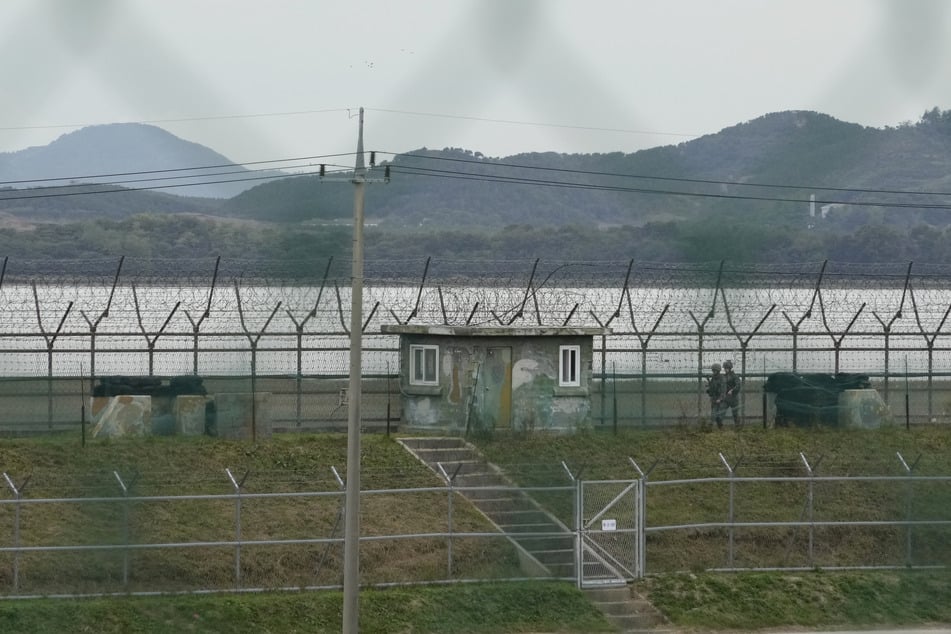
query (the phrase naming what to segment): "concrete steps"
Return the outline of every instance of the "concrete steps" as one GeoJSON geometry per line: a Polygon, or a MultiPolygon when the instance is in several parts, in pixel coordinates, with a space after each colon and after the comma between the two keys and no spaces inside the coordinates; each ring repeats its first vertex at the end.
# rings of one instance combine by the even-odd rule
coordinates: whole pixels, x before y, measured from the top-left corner
{"type": "MultiPolygon", "coordinates": [[[[414,438],[399,439],[407,450],[441,476],[443,471],[452,478],[454,485],[469,502],[491,521],[514,543],[542,568],[549,577],[570,579],[576,578],[575,537],[573,532],[539,506],[530,496],[513,485],[499,469],[485,461],[477,449],[460,438],[414,438]]],[[[619,582],[615,573],[595,557],[587,553],[584,560],[585,578],[596,586],[584,590],[589,599],[623,632],[630,634],[642,632],[671,632],[663,616],[645,598],[633,596],[629,587],[619,582]]]]}
{"type": "Polygon", "coordinates": [[[671,627],[662,614],[654,608],[652,604],[644,598],[634,594],[627,585],[585,589],[584,592],[590,601],[622,632],[629,634],[670,632],[674,634],[677,630],[671,627]]]}
{"type": "Polygon", "coordinates": [[[399,439],[407,449],[439,475],[445,474],[453,478],[453,484],[470,503],[497,526],[510,540],[537,562],[548,577],[574,578],[574,538],[569,529],[535,503],[531,497],[513,485],[502,472],[486,461],[474,447],[461,438],[414,438],[399,439]]]}

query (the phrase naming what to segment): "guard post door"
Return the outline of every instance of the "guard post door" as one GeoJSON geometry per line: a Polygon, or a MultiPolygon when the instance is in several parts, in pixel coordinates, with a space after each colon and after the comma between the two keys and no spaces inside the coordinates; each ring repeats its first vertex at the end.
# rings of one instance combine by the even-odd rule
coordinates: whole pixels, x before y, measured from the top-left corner
{"type": "Polygon", "coordinates": [[[486,351],[485,362],[483,368],[483,416],[487,429],[505,430],[511,428],[512,402],[512,347],[489,347],[486,351]]]}

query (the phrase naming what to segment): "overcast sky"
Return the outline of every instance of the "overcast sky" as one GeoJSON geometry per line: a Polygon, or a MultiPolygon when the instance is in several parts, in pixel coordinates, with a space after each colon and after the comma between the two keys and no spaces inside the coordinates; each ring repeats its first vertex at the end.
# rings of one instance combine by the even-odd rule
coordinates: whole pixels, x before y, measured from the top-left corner
{"type": "Polygon", "coordinates": [[[461,147],[496,157],[531,151],[624,152],[682,142],[768,113],[794,109],[819,111],[848,122],[877,127],[917,121],[926,109],[951,109],[951,1],[931,0],[363,0],[358,2],[311,0],[1,0],[0,5],[0,66],[5,83],[0,108],[0,152],[45,144],[84,125],[117,122],[149,122],[243,162],[351,152],[355,149],[358,107],[365,107],[365,148],[395,153],[421,148],[461,147]]]}

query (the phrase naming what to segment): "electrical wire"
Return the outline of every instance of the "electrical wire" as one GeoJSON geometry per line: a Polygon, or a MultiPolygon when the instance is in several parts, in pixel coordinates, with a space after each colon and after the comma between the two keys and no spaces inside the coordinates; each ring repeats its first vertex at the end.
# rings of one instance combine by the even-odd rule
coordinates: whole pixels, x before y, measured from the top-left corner
{"type": "MultiPolygon", "coordinates": [[[[354,153],[341,153],[235,164],[94,175],[0,182],[0,186],[24,183],[107,178],[129,176],[145,176],[145,178],[120,180],[103,183],[88,183],[83,185],[113,185],[116,189],[76,191],[77,184],[47,186],[25,190],[10,189],[0,193],[0,201],[176,188],[227,183],[275,180],[275,175],[252,175],[265,169],[226,172],[207,175],[148,176],[154,174],[166,174],[249,165],[259,165],[350,156],[354,153]],[[125,183],[157,182],[190,178],[188,183],[162,184],[145,187],[118,187],[125,183]],[[218,176],[241,173],[241,178],[222,179],[218,176]],[[210,178],[197,180],[203,176],[210,178]]],[[[389,164],[392,173],[497,183],[626,193],[699,198],[804,204],[841,205],[893,208],[951,210],[951,203],[928,203],[867,200],[811,199],[719,193],[579,182],[484,173],[405,165],[394,162],[389,164]]],[[[790,189],[811,189],[844,193],[873,194],[951,196],[943,192],[932,192],[782,185],[652,176],[500,163],[491,163],[481,160],[381,152],[399,158],[404,157],[524,170],[534,170],[579,176],[609,178],[625,178],[679,182],[707,185],[756,187],[790,189]]],[[[316,171],[306,171],[277,178],[318,175],[316,171]]],[[[335,165],[334,174],[350,173],[351,168],[335,165]]]]}
{"type": "Polygon", "coordinates": [[[678,177],[669,177],[594,171],[540,166],[535,166],[475,159],[466,159],[455,157],[434,156],[409,153],[396,154],[391,152],[380,153],[402,158],[414,158],[475,164],[482,166],[496,166],[592,176],[602,176],[661,181],[682,182],[723,186],[732,186],[829,191],[870,194],[922,195],[951,196],[951,192],[942,192],[856,188],[808,185],[799,185],[768,183],[732,181],[678,177]]]}
{"type": "Polygon", "coordinates": [[[944,204],[934,203],[914,203],[820,199],[802,199],[703,192],[694,192],[613,185],[604,185],[575,183],[519,177],[496,176],[417,167],[391,166],[391,174],[406,174],[477,181],[565,188],[595,191],[609,191],[658,195],[721,199],[804,204],[864,206],[872,207],[951,210],[951,203],[944,204]]]}
{"type": "MultiPolygon", "coordinates": [[[[97,179],[154,174],[165,174],[177,172],[213,170],[256,165],[268,165],[304,161],[316,161],[322,159],[338,158],[344,156],[355,156],[354,152],[323,155],[319,155],[281,159],[276,159],[238,163],[230,163],[211,165],[136,171],[78,175],[32,179],[0,181],[0,187],[18,184],[26,184],[69,180],[70,181],[80,181],[84,179],[97,179]]],[[[299,166],[291,165],[283,168],[271,168],[274,169],[288,169],[299,166]]],[[[200,175],[188,175],[182,177],[195,177],[200,175]]]]}

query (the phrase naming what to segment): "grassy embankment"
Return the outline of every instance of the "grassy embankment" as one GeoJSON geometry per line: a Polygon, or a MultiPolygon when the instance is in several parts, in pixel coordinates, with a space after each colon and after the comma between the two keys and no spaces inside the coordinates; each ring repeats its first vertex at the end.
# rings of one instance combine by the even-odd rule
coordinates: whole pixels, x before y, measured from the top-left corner
{"type": "MultiPolygon", "coordinates": [[[[714,561],[722,556],[722,533],[689,543],[671,537],[666,550],[685,554],[652,555],[664,541],[652,536],[648,548],[648,572],[696,569],[693,573],[657,574],[636,584],[676,625],[693,629],[752,629],[785,625],[864,625],[951,622],[951,574],[945,571],[753,573],[713,574],[681,564],[681,557],[714,561]]],[[[896,450],[912,461],[920,455],[917,473],[951,473],[947,429],[890,429],[865,433],[818,430],[749,430],[706,433],[684,429],[620,435],[584,434],[570,438],[533,437],[479,440],[490,458],[500,464],[566,464],[585,467],[586,478],[632,476],[628,455],[645,467],[657,462],[651,480],[723,472],[717,452],[750,471],[761,469],[801,473],[800,450],[823,472],[897,473],[896,450]]],[[[31,476],[23,495],[117,495],[114,470],[141,495],[179,492],[229,492],[224,467],[246,480],[247,490],[334,490],[330,465],[344,473],[346,441],[342,435],[280,436],[259,444],[177,439],[95,443],[82,450],[73,439],[17,439],[0,446],[0,468],[18,483],[31,476]]],[[[62,600],[40,599],[0,601],[0,630],[22,632],[243,632],[339,632],[342,597],[337,591],[62,600]]],[[[361,596],[362,632],[572,632],[611,631],[608,625],[574,588],[567,584],[538,582],[474,584],[364,591],[361,596]]],[[[36,555],[20,558],[21,591],[92,591],[116,586],[117,554],[90,558],[36,555]]],[[[234,504],[200,508],[181,503],[134,512],[136,537],[156,541],[225,538],[233,528],[234,504]]],[[[24,539],[39,543],[92,543],[115,531],[118,505],[76,511],[37,504],[24,519],[24,539]]],[[[246,540],[280,530],[290,535],[328,535],[338,514],[337,502],[262,505],[255,511],[249,499],[243,521],[246,540]]],[[[251,550],[241,558],[246,580],[290,584],[313,578],[316,564],[322,563],[326,583],[339,583],[339,550],[285,551],[279,548],[256,556],[251,550]]],[[[402,542],[394,546],[366,549],[360,554],[366,581],[430,577],[446,564],[443,544],[402,542]]],[[[363,444],[364,488],[438,485],[432,475],[383,436],[368,436],[363,444]]],[[[368,502],[361,523],[365,534],[418,529],[445,521],[445,495],[437,496],[430,512],[398,498],[368,502]]],[[[502,576],[515,572],[514,560],[503,545],[457,544],[458,565],[470,575],[502,576]]],[[[195,565],[195,553],[187,550],[134,555],[132,571],[161,587],[164,574],[170,586],[195,565]]],[[[190,583],[218,585],[233,574],[233,548],[217,554],[202,553],[201,575],[190,583]]],[[[849,561],[897,535],[874,533],[859,540],[836,539],[837,556],[849,561]]],[[[686,493],[664,496],[663,506],[649,500],[648,514],[672,522],[688,513],[675,502],[692,498],[686,493]]],[[[746,491],[745,511],[791,503],[768,487],[746,491]]],[[[827,505],[865,504],[854,489],[833,489],[825,495],[847,496],[827,505]]],[[[481,518],[456,505],[458,526],[482,529],[481,518]]],[[[10,595],[11,555],[0,558],[0,585],[10,595]]],[[[950,545],[915,550],[946,562],[950,545]]],[[[11,535],[10,505],[1,509],[0,535],[11,535]]],[[[933,492],[917,506],[947,502],[947,492],[933,492]]],[[[904,504],[901,494],[887,494],[878,505],[904,504]]],[[[790,494],[797,514],[802,504],[802,490],[790,494]]],[[[739,545],[754,552],[755,538],[739,545]]],[[[782,543],[801,547],[801,536],[782,543]]]]}

